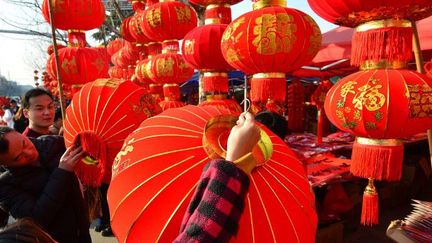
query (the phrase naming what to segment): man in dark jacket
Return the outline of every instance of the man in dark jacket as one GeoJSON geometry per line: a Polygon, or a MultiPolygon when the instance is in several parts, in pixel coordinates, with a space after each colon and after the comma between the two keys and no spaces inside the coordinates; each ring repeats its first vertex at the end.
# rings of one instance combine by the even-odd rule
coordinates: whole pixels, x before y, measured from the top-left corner
{"type": "Polygon", "coordinates": [[[0,178],[0,206],[8,211],[14,218],[22,218],[29,217],[39,224],[57,241],[64,243],[85,243],[90,242],[88,212],[83,199],[78,180],[73,172],[75,166],[81,159],[83,154],[81,146],[73,146],[65,151],[63,138],[58,136],[43,136],[36,139],[26,137],[7,127],[0,126],[0,164],[3,168],[0,178]]]}

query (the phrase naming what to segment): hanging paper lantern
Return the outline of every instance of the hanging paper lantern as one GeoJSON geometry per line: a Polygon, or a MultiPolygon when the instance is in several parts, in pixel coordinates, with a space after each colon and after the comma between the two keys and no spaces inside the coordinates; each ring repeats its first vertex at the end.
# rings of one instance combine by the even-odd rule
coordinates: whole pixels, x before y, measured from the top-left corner
{"type": "Polygon", "coordinates": [[[351,60],[351,65],[356,66],[364,65],[364,61],[378,63],[383,61],[396,63],[409,61],[412,57],[412,43],[411,39],[413,34],[411,26],[412,22],[426,17],[432,15],[432,2],[428,0],[410,0],[392,1],[388,0],[366,1],[349,0],[349,1],[308,0],[312,8],[318,15],[331,22],[341,25],[351,27],[356,27],[353,37],[351,60]]]}
{"type": "Polygon", "coordinates": [[[198,106],[202,107],[209,106],[214,106],[220,109],[227,109],[234,113],[240,113],[243,111],[242,109],[236,100],[227,98],[226,95],[220,94],[216,94],[212,95],[206,95],[206,100],[200,103],[198,106]]]}
{"type": "MultiPolygon", "coordinates": [[[[108,194],[112,230],[120,242],[172,242],[178,234],[183,216],[186,210],[205,164],[212,158],[223,156],[223,147],[230,130],[237,118],[227,110],[220,110],[214,107],[205,107],[187,106],[180,108],[167,110],[161,114],[143,122],[139,128],[127,138],[113,165],[113,175],[108,194]]],[[[281,139],[262,126],[261,140],[253,151],[260,165],[251,173],[251,184],[244,211],[240,221],[239,231],[233,242],[314,242],[317,223],[313,195],[302,164],[281,139]]]]}
{"type": "Polygon", "coordinates": [[[124,45],[125,41],[124,40],[120,38],[116,38],[115,40],[109,42],[107,46],[107,51],[110,56],[111,56],[115,53],[119,51],[124,45]]]}
{"type": "MultiPolygon", "coordinates": [[[[96,48],[66,47],[68,48],[63,48],[58,51],[60,64],[60,70],[63,84],[82,84],[96,80],[98,78],[104,78],[108,77],[109,62],[105,56],[101,55],[101,51],[96,48]]],[[[54,54],[53,54],[48,58],[47,65],[47,72],[55,79],[57,79],[57,73],[54,54]]]]}
{"type": "MultiPolygon", "coordinates": [[[[52,1],[52,14],[54,22],[54,27],[58,29],[67,30],[71,29],[80,30],[89,30],[97,28],[102,25],[105,19],[105,9],[102,1],[98,0],[66,0],[62,1],[52,1]]],[[[42,6],[42,12],[45,19],[50,24],[49,11],[48,0],[44,0],[42,6]]]]}
{"type": "Polygon", "coordinates": [[[211,24],[198,27],[189,32],[184,38],[182,46],[182,53],[186,62],[196,69],[203,69],[207,71],[216,71],[220,72],[233,70],[233,67],[230,66],[223,57],[221,49],[219,48],[223,33],[227,27],[227,25],[221,24],[211,24]]]}
{"type": "Polygon", "coordinates": [[[130,31],[130,23],[132,16],[125,18],[122,22],[120,28],[120,33],[123,39],[130,42],[134,42],[136,41],[134,37],[132,35],[130,31]]]}
{"type": "Polygon", "coordinates": [[[153,82],[160,83],[175,83],[177,84],[182,83],[188,80],[192,77],[194,70],[184,60],[181,54],[175,53],[163,53],[165,54],[160,54],[153,57],[151,62],[147,63],[147,72],[153,82]]]}
{"type": "Polygon", "coordinates": [[[148,92],[129,81],[124,81],[117,79],[99,79],[84,85],[80,91],[74,95],[71,103],[66,110],[66,118],[64,122],[64,135],[66,146],[69,147],[76,143],[80,143],[87,156],[77,165],[76,172],[80,179],[84,184],[96,186],[100,184],[102,178],[106,173],[110,174],[112,162],[119,151],[125,138],[138,127],[141,122],[161,111],[160,108],[148,92]]]}
{"type": "Polygon", "coordinates": [[[192,0],[188,2],[198,5],[204,6],[215,5],[234,5],[242,1],[243,0],[192,0]]]}
{"type": "Polygon", "coordinates": [[[355,27],[361,24],[369,21],[387,19],[404,19],[416,21],[432,15],[432,3],[428,0],[400,0],[396,1],[390,0],[308,0],[308,2],[311,7],[319,16],[332,23],[339,25],[350,27],[355,27]]]}
{"type": "Polygon", "coordinates": [[[313,19],[304,13],[298,10],[287,8],[274,6],[260,9],[249,12],[239,17],[230,24],[225,31],[223,36],[221,45],[222,52],[225,58],[230,65],[248,74],[263,73],[286,73],[310,62],[319,50],[321,42],[321,34],[318,26],[313,19]]]}
{"type": "Polygon", "coordinates": [[[110,68],[108,72],[110,77],[113,78],[122,79],[124,75],[123,73],[123,69],[121,67],[117,66],[114,66],[110,67],[110,68]]]}
{"type": "Polygon", "coordinates": [[[181,2],[171,1],[166,2],[160,2],[148,7],[144,13],[145,19],[142,23],[142,29],[147,37],[155,41],[173,40],[174,39],[180,40],[192,29],[197,26],[197,17],[195,11],[189,6],[181,2]]]}
{"type": "Polygon", "coordinates": [[[168,109],[182,107],[186,105],[186,104],[180,101],[180,87],[176,84],[165,84],[163,85],[163,89],[164,101],[163,99],[159,104],[164,112],[166,110],[168,109]]]}
{"type": "Polygon", "coordinates": [[[136,83],[141,86],[147,88],[150,83],[152,83],[152,81],[148,72],[146,71],[151,71],[146,68],[152,60],[152,58],[156,55],[160,54],[161,52],[162,47],[160,43],[155,42],[151,42],[147,44],[148,57],[136,63],[135,75],[137,79],[136,83]]]}
{"type": "Polygon", "coordinates": [[[147,43],[151,41],[151,39],[145,35],[143,30],[142,28],[142,24],[145,20],[145,11],[140,11],[135,13],[131,18],[128,24],[129,24],[128,28],[131,35],[135,40],[135,42],[138,42],[143,44],[147,43]]]}
{"type": "MultiPolygon", "coordinates": [[[[54,46],[51,44],[50,44],[47,49],[48,56],[49,55],[50,55],[54,53],[54,46]]],[[[58,50],[63,48],[66,46],[59,44],[57,44],[57,48],[58,50]]]]}

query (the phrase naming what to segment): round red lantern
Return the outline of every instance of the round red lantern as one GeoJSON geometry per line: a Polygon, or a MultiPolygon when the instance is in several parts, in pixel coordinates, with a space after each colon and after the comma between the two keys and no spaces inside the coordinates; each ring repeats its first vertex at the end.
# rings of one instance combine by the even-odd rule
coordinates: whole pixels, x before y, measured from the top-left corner
{"type": "Polygon", "coordinates": [[[182,47],[182,53],[186,62],[196,69],[211,71],[229,71],[234,69],[226,61],[223,56],[220,47],[222,36],[228,25],[223,24],[210,24],[195,28],[184,36],[182,47]]]}
{"type": "Polygon", "coordinates": [[[160,41],[176,39],[179,40],[183,38],[188,32],[197,26],[197,16],[193,8],[181,2],[173,1],[169,1],[167,2],[159,2],[148,7],[144,13],[145,21],[142,22],[142,28],[147,37],[155,41],[160,41]]]}
{"type": "Polygon", "coordinates": [[[109,42],[107,46],[107,51],[110,56],[111,56],[115,53],[119,51],[124,45],[124,40],[120,38],[116,38],[115,40],[109,42]]]}
{"type": "Polygon", "coordinates": [[[148,63],[146,67],[149,76],[153,82],[160,83],[174,83],[178,84],[186,81],[192,77],[194,69],[187,64],[184,60],[181,54],[175,53],[163,53],[165,54],[160,54],[153,57],[151,62],[148,63]]]}
{"type": "Polygon", "coordinates": [[[144,33],[142,28],[142,24],[145,20],[145,11],[141,10],[137,12],[136,12],[131,18],[129,22],[129,32],[136,42],[143,43],[147,43],[151,41],[144,33]]]}
{"type": "Polygon", "coordinates": [[[114,66],[110,67],[110,68],[108,72],[109,76],[112,78],[122,79],[124,75],[123,73],[123,69],[121,67],[117,66],[114,66]]]}
{"type": "Polygon", "coordinates": [[[197,5],[205,6],[214,5],[234,5],[242,1],[243,0],[190,0],[189,2],[194,4],[197,5]]]}
{"type": "Polygon", "coordinates": [[[132,16],[125,18],[122,22],[120,28],[120,33],[123,39],[130,42],[134,42],[136,41],[134,37],[132,35],[130,29],[130,24],[131,18],[134,16],[132,16]]]}
{"type": "MultiPolygon", "coordinates": [[[[97,28],[102,25],[105,19],[105,9],[102,1],[98,0],[65,0],[63,1],[52,1],[52,14],[54,21],[55,28],[66,30],[72,29],[79,30],[89,30],[97,28]]],[[[49,11],[48,0],[44,0],[42,6],[42,12],[45,19],[50,24],[49,11]]]]}
{"type": "Polygon", "coordinates": [[[422,19],[432,14],[432,3],[428,0],[400,0],[396,1],[390,0],[307,0],[312,9],[321,17],[330,22],[340,25],[350,27],[355,27],[363,23],[374,20],[389,19],[404,19],[416,21],[417,20],[422,19]]]}
{"type": "MultiPolygon", "coordinates": [[[[104,78],[108,77],[109,62],[105,55],[102,55],[100,49],[98,48],[67,47],[68,48],[63,48],[58,51],[60,64],[60,70],[63,84],[83,84],[100,78],[104,78]]],[[[57,79],[57,73],[54,54],[53,54],[48,58],[47,65],[47,70],[53,79],[57,79]]]]}
{"type": "MultiPolygon", "coordinates": [[[[155,117],[145,120],[137,130],[127,138],[113,165],[113,176],[108,193],[112,229],[120,242],[172,242],[178,234],[184,212],[186,211],[203,168],[210,159],[223,157],[227,137],[237,118],[229,110],[210,107],[187,106],[182,108],[170,109],[155,117]]],[[[261,127],[261,142],[253,151],[255,158],[262,158],[251,174],[251,184],[244,211],[239,221],[239,231],[232,242],[314,242],[317,220],[314,203],[314,197],[301,162],[296,159],[294,154],[281,139],[264,127],[261,127]]]]}
{"type": "Polygon", "coordinates": [[[221,44],[224,57],[230,65],[248,74],[263,73],[285,73],[297,69],[301,66],[311,61],[320,48],[321,40],[321,33],[318,26],[313,19],[304,13],[298,10],[276,6],[259,9],[249,12],[241,16],[232,22],[227,28],[224,33],[221,44]]]}
{"type": "Polygon", "coordinates": [[[75,94],[71,102],[66,111],[66,118],[64,122],[64,135],[66,147],[70,147],[78,141],[81,145],[87,156],[77,165],[76,172],[84,184],[97,186],[105,175],[110,182],[111,166],[122,145],[125,138],[133,131],[147,118],[160,112],[160,108],[148,92],[129,81],[124,81],[117,79],[99,79],[83,86],[79,92],[75,94]]]}

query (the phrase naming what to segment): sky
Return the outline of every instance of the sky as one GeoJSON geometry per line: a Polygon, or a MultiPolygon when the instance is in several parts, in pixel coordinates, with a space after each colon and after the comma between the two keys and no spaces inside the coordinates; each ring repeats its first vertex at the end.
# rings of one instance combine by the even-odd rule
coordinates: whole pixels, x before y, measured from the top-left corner
{"type": "MultiPolygon", "coordinates": [[[[46,38],[45,41],[41,41],[39,37],[13,34],[0,33],[0,74],[11,80],[23,85],[34,85],[34,70],[43,67],[36,67],[34,60],[38,60],[38,63],[45,63],[40,60],[46,58],[43,52],[49,44],[50,39],[46,38]]],[[[4,23],[1,19],[12,20],[19,24],[24,19],[40,20],[41,16],[35,16],[40,13],[24,12],[22,7],[17,7],[16,5],[10,4],[8,0],[0,0],[0,30],[18,30],[16,28],[4,23]]],[[[318,24],[323,33],[336,27],[336,26],[318,17],[310,8],[306,0],[297,0],[293,1],[288,1],[288,7],[300,10],[311,16],[318,24]]],[[[231,7],[233,20],[243,14],[252,10],[252,4],[250,0],[245,0],[231,7]]],[[[49,29],[49,24],[44,24],[37,27],[43,29],[49,29]]],[[[87,38],[90,44],[97,44],[92,42],[88,33],[87,38]]],[[[40,2],[41,0],[36,0],[40,2]]]]}

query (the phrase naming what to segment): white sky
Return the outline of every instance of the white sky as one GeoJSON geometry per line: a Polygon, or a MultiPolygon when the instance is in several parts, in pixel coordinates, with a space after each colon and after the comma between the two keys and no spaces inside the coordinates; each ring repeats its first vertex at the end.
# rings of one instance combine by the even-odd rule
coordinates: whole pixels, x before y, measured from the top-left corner
{"type": "MultiPolygon", "coordinates": [[[[0,33],[0,74],[4,76],[10,80],[18,82],[20,84],[25,84],[34,85],[33,76],[33,70],[38,69],[35,65],[34,59],[48,58],[43,56],[43,52],[49,44],[47,38],[45,42],[36,37],[23,35],[0,33]]],[[[22,8],[18,8],[14,5],[10,4],[8,0],[0,0],[0,19],[14,20],[18,22],[24,18],[37,20],[41,20],[41,12],[39,16],[34,16],[39,13],[24,13],[22,8]]],[[[335,26],[318,17],[309,7],[306,0],[297,0],[293,1],[288,1],[288,7],[298,9],[310,15],[319,25],[323,33],[337,26],[335,26]]],[[[244,13],[252,10],[252,4],[250,0],[245,0],[242,2],[231,7],[233,20],[244,13]]],[[[0,29],[7,30],[12,30],[16,29],[0,20],[0,29]]],[[[49,25],[45,24],[38,27],[49,29],[49,25]]],[[[88,41],[92,44],[89,36],[88,34],[88,41]]],[[[44,61],[39,61],[39,63],[44,63],[44,61]]],[[[40,2],[41,0],[36,0],[40,2]]]]}

